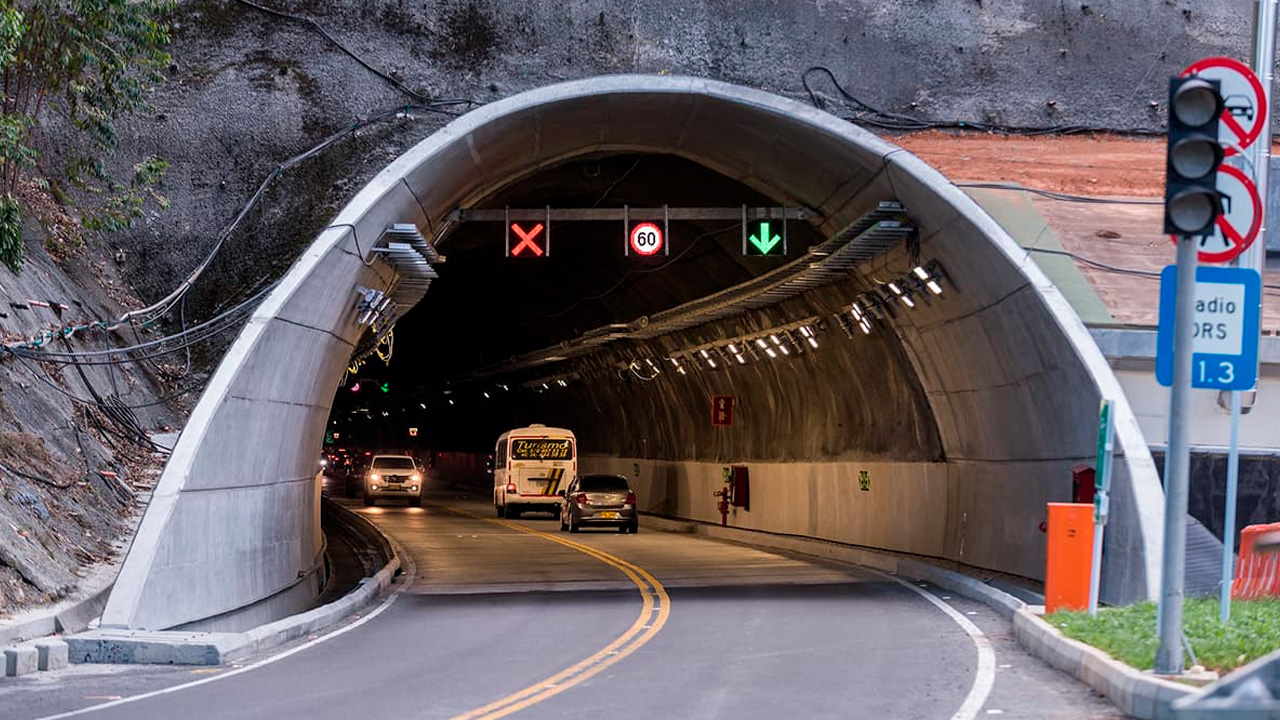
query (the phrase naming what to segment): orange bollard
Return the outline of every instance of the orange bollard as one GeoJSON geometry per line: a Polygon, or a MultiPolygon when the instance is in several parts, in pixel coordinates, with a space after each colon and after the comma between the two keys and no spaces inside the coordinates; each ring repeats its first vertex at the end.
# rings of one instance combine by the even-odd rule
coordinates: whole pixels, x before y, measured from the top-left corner
{"type": "Polygon", "coordinates": [[[1045,610],[1046,614],[1061,610],[1083,611],[1088,609],[1094,527],[1093,517],[1094,509],[1093,504],[1071,503],[1048,503],[1047,544],[1045,586],[1045,610]]]}
{"type": "Polygon", "coordinates": [[[1271,596],[1280,596],[1280,552],[1258,552],[1254,543],[1261,537],[1273,532],[1280,532],[1280,523],[1246,526],[1241,533],[1238,558],[1230,595],[1235,599],[1252,599],[1271,596]]]}

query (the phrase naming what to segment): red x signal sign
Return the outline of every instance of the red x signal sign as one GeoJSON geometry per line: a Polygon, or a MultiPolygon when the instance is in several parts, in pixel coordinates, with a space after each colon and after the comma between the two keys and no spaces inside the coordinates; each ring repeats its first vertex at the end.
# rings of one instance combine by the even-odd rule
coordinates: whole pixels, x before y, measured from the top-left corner
{"type": "Polygon", "coordinates": [[[538,223],[527,231],[518,223],[511,223],[509,229],[516,234],[520,241],[511,249],[509,235],[507,244],[509,251],[508,255],[512,257],[528,256],[533,257],[541,257],[548,253],[549,247],[545,249],[537,241],[538,236],[542,234],[545,225],[538,223]]]}

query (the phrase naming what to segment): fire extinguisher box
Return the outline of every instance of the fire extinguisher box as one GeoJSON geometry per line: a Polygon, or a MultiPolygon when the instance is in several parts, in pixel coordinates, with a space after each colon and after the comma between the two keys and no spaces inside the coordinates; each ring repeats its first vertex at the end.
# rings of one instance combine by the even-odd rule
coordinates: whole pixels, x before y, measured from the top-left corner
{"type": "Polygon", "coordinates": [[[1047,544],[1045,586],[1045,610],[1046,614],[1061,610],[1082,611],[1088,609],[1094,527],[1093,520],[1094,505],[1079,503],[1048,503],[1047,544]]]}
{"type": "Polygon", "coordinates": [[[732,506],[741,508],[746,511],[749,511],[749,483],[748,468],[745,466],[732,466],[731,471],[732,492],[731,497],[731,502],[732,506]]]}

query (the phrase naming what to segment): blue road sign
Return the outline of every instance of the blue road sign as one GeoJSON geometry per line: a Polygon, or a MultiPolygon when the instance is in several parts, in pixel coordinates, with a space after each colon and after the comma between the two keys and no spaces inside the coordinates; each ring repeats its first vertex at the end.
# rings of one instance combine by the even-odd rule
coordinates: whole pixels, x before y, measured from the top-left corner
{"type": "MultiPolygon", "coordinates": [[[[1225,390],[1249,390],[1256,384],[1260,320],[1261,280],[1258,271],[1247,268],[1201,266],[1197,268],[1192,370],[1192,387],[1225,390]]],[[[1161,277],[1156,373],[1158,382],[1165,386],[1172,386],[1175,300],[1178,267],[1171,265],[1164,268],[1161,277]]]]}

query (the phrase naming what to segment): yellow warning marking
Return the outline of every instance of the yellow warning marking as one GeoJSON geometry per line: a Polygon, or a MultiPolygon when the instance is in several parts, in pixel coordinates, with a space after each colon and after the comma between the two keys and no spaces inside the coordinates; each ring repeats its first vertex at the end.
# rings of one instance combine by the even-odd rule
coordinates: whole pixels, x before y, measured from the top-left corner
{"type": "Polygon", "coordinates": [[[452,512],[537,536],[591,556],[623,572],[638,588],[642,602],[641,611],[631,627],[599,651],[560,672],[484,706],[456,716],[450,720],[495,720],[519,711],[560,693],[585,681],[633,653],[653,638],[666,623],[670,613],[670,599],[661,583],[645,570],[625,560],[587,545],[508,521],[487,518],[456,508],[446,508],[452,512]]]}
{"type": "Polygon", "coordinates": [[[189,671],[190,674],[214,674],[220,672],[222,668],[201,668],[199,669],[194,669],[189,671]]]}

